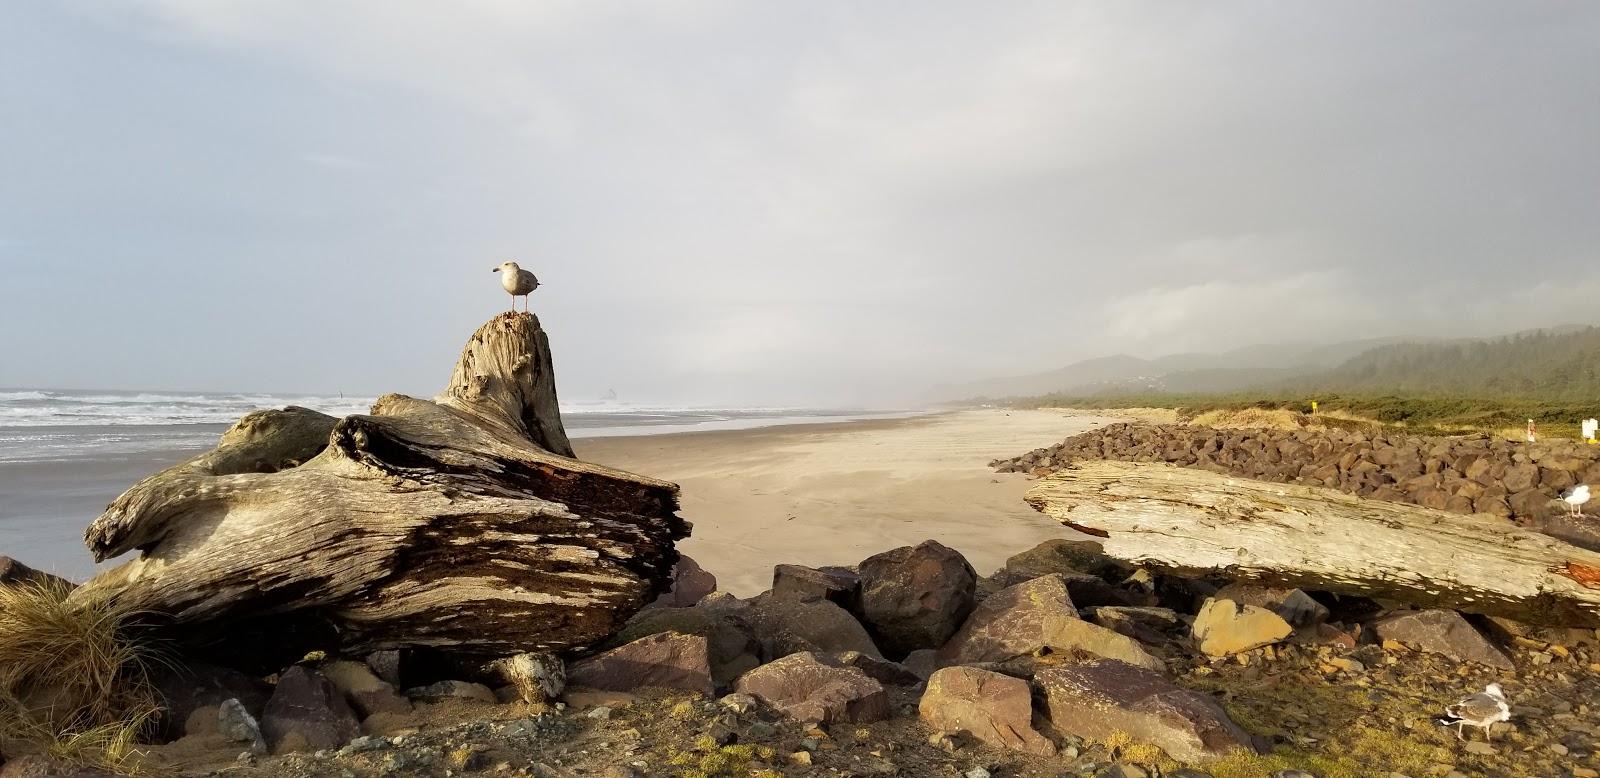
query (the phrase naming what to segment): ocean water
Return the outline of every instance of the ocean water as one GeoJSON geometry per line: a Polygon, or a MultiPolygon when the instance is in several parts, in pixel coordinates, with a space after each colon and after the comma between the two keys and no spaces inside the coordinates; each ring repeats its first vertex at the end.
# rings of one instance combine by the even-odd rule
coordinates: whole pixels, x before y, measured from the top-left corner
{"type": "MultiPolygon", "coordinates": [[[[336,416],[367,413],[375,397],[277,394],[87,391],[0,389],[0,464],[142,457],[158,452],[202,450],[213,446],[222,432],[240,417],[254,410],[298,405],[336,416]]],[[[794,408],[687,408],[619,403],[614,401],[563,405],[563,420],[570,437],[658,434],[902,416],[900,411],[794,408]]]]}
{"type": "MultiPolygon", "coordinates": [[[[0,554],[78,580],[96,572],[80,538],[84,528],[109,502],[138,480],[214,446],[222,433],[242,415],[258,409],[297,405],[340,416],[367,412],[375,397],[277,394],[0,389],[0,554]]],[[[563,422],[570,437],[663,434],[909,416],[911,412],[851,409],[764,408],[682,408],[609,402],[562,405],[563,422]]]]}

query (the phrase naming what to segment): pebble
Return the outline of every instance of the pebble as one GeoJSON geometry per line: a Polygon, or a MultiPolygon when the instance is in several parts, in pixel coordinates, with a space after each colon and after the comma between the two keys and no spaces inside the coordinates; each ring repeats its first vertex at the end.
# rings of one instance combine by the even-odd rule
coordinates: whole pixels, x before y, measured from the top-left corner
{"type": "Polygon", "coordinates": [[[975,767],[964,774],[964,778],[991,778],[991,773],[986,769],[982,767],[975,767]]]}
{"type": "Polygon", "coordinates": [[[1568,754],[1569,750],[1565,745],[1558,743],[1551,743],[1548,747],[1550,751],[1558,755],[1564,756],[1568,754]]]}
{"type": "Polygon", "coordinates": [[[719,701],[720,705],[738,714],[747,714],[757,707],[758,701],[750,695],[738,693],[723,696],[719,701]]]}
{"type": "Polygon", "coordinates": [[[599,706],[590,711],[586,714],[588,718],[601,720],[605,720],[610,718],[612,714],[612,709],[605,706],[599,706]]]}
{"type": "Polygon", "coordinates": [[[789,761],[794,764],[801,765],[811,765],[812,761],[811,752],[802,750],[791,753],[789,757],[789,761]]]}
{"type": "Polygon", "coordinates": [[[1469,753],[1487,756],[1496,754],[1497,750],[1491,744],[1475,741],[1467,743],[1463,749],[1469,753]]]}
{"type": "Polygon", "coordinates": [[[1600,778],[1600,773],[1592,769],[1583,767],[1572,767],[1571,771],[1574,778],[1600,778]]]}

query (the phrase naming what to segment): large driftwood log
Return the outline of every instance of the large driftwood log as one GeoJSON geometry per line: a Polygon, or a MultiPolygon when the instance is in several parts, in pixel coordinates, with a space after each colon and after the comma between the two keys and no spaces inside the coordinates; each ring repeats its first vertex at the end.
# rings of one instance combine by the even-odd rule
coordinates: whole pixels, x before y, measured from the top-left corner
{"type": "Polygon", "coordinates": [[[188,642],[208,642],[223,651],[248,649],[264,635],[283,645],[292,634],[311,647],[361,651],[402,647],[433,647],[461,654],[492,655],[589,647],[617,631],[629,615],[664,591],[677,556],[673,543],[688,535],[689,525],[677,516],[676,485],[575,460],[561,424],[547,340],[535,316],[508,312],[482,326],[467,345],[445,392],[433,402],[392,394],[379,398],[369,414],[337,419],[298,407],[249,414],[228,431],[216,449],[145,479],[117,499],[88,529],[85,541],[98,560],[139,549],[142,556],[92,580],[75,597],[107,593],[153,615],[188,642]]]}
{"type": "Polygon", "coordinates": [[[1106,553],[1114,558],[1186,575],[1220,573],[1232,578],[1437,606],[1543,624],[1600,627],[1600,555],[1486,516],[1466,516],[1404,504],[1366,500],[1325,488],[1268,483],[1164,464],[1087,462],[1041,480],[1025,497],[1030,504],[1071,528],[1099,537],[1106,553]]]}

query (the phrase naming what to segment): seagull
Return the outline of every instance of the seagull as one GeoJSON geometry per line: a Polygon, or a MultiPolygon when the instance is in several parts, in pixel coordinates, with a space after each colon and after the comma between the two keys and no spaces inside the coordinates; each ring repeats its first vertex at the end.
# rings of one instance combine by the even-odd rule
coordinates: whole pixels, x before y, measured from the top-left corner
{"type": "Polygon", "coordinates": [[[527,296],[541,285],[534,274],[526,270],[521,269],[515,261],[509,261],[503,263],[491,272],[502,272],[502,287],[513,296],[513,305],[511,311],[515,311],[515,301],[517,296],[524,296],[525,310],[527,310],[527,296]]]}
{"type": "Polygon", "coordinates": [[[1496,683],[1491,683],[1480,693],[1472,695],[1455,704],[1445,707],[1445,717],[1437,720],[1442,726],[1457,726],[1458,739],[1465,739],[1462,734],[1462,727],[1469,725],[1479,727],[1485,731],[1486,741],[1492,739],[1492,726],[1496,723],[1508,721],[1510,717],[1510,709],[1501,686],[1496,683]]]}
{"type": "Polygon", "coordinates": [[[1589,485],[1581,484],[1576,486],[1560,498],[1569,506],[1572,517],[1578,517],[1582,515],[1582,506],[1590,500],[1590,494],[1589,485]]]}

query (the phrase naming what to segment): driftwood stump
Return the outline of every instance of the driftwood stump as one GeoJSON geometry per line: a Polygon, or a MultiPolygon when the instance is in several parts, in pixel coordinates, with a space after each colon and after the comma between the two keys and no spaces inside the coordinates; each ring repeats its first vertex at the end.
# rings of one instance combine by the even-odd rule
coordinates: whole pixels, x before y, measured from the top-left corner
{"type": "Polygon", "coordinates": [[[1101,461],[1083,463],[1043,479],[1026,494],[1028,503],[1070,527],[1100,538],[1105,553],[1120,560],[1191,576],[1216,573],[1237,579],[1387,599],[1511,618],[1529,623],[1592,628],[1600,625],[1600,555],[1490,517],[1461,515],[1417,506],[1363,499],[1326,488],[1262,482],[1169,465],[1101,461]]]}
{"type": "Polygon", "coordinates": [[[689,524],[678,517],[676,485],[575,460],[560,420],[547,338],[532,314],[506,312],[481,327],[467,344],[445,392],[431,402],[395,394],[380,397],[369,414],[338,419],[296,407],[250,413],[227,431],[216,449],[142,480],[116,500],[87,530],[86,542],[98,561],[136,549],[143,555],[88,582],[79,596],[104,592],[150,613],[187,644],[209,644],[221,653],[262,651],[264,640],[279,655],[316,647],[356,652],[412,646],[483,656],[584,648],[608,638],[630,615],[666,589],[677,554],[673,543],[689,534],[689,524]]]}

